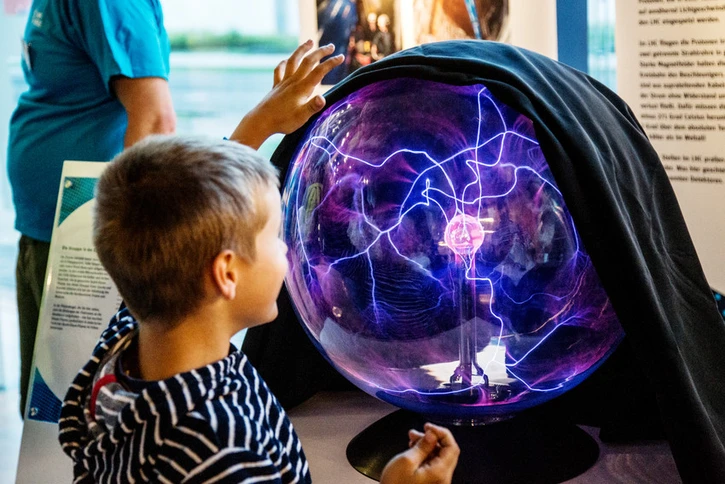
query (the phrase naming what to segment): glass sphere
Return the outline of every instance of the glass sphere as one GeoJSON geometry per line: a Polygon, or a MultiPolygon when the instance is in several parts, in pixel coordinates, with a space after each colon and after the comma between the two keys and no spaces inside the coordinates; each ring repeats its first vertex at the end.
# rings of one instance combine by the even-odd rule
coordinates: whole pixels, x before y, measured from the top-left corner
{"type": "Polygon", "coordinates": [[[494,420],[551,399],[578,384],[604,361],[624,335],[543,155],[530,120],[494,98],[484,85],[459,86],[407,78],[372,83],[334,103],[308,128],[293,156],[284,192],[284,238],[289,247],[290,270],[285,282],[299,315],[316,346],[339,371],[359,388],[397,406],[448,422],[494,420]]]}

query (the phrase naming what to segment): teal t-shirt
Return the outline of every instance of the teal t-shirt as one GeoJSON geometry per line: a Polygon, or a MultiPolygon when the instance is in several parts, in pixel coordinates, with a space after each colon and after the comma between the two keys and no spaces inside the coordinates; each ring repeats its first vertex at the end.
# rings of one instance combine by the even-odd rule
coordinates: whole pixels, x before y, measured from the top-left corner
{"type": "Polygon", "coordinates": [[[8,170],[16,212],[16,229],[23,234],[38,240],[50,241],[63,160],[108,161],[123,149],[123,140],[127,124],[126,112],[111,90],[110,82],[117,76],[169,78],[169,44],[159,0],[34,0],[24,35],[22,68],[29,89],[21,95],[16,109],[11,118],[8,151],[8,170]]]}

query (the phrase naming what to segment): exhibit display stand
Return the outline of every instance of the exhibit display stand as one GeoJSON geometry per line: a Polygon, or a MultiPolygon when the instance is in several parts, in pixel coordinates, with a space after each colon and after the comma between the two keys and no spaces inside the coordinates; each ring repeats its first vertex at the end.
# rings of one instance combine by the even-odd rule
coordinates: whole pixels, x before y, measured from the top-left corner
{"type": "Polygon", "coordinates": [[[92,241],[92,219],[94,186],[107,163],[66,161],[63,168],[49,256],[45,287],[40,312],[24,426],[17,473],[17,482],[72,482],[72,462],[62,451],[58,442],[58,422],[62,401],[69,386],[78,371],[87,361],[101,333],[105,329],[110,318],[117,310],[121,301],[115,287],[98,260],[92,241]]]}

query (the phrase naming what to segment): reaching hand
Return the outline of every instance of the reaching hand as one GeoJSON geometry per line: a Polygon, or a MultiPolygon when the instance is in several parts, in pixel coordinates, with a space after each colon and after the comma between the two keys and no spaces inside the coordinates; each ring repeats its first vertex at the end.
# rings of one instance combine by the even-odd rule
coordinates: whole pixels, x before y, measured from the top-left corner
{"type": "Polygon", "coordinates": [[[409,430],[409,449],[392,458],[385,467],[381,477],[380,484],[450,484],[457,463],[460,450],[452,435],[448,429],[427,422],[424,427],[424,433],[413,430],[409,430]]]}
{"type": "Polygon", "coordinates": [[[343,62],[344,55],[335,56],[322,61],[324,57],[329,56],[334,50],[334,46],[330,44],[311,51],[313,43],[309,40],[297,48],[289,58],[281,62],[275,69],[273,88],[258,105],[249,112],[241,121],[230,138],[256,149],[271,135],[277,133],[289,134],[299,128],[314,114],[321,110],[325,104],[325,99],[320,95],[314,95],[315,90],[326,74],[343,62]]]}

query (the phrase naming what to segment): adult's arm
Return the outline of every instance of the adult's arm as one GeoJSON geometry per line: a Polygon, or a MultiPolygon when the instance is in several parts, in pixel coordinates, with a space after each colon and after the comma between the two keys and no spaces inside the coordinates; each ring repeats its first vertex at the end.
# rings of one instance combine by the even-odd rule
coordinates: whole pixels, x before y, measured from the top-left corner
{"type": "Polygon", "coordinates": [[[124,147],[128,147],[147,136],[153,134],[169,134],[174,132],[176,127],[176,117],[168,84],[165,79],[158,77],[129,78],[120,76],[111,81],[111,86],[115,94],[127,112],[128,122],[124,140],[124,147]]]}

